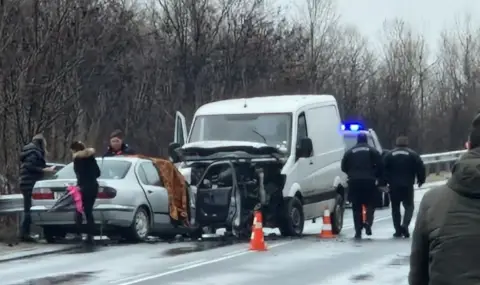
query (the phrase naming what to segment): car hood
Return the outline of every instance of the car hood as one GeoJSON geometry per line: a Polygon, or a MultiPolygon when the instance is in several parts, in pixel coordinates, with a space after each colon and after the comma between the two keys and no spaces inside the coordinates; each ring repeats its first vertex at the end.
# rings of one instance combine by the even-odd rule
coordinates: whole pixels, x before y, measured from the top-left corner
{"type": "Polygon", "coordinates": [[[195,142],[186,144],[177,150],[180,155],[187,156],[195,155],[198,156],[209,156],[217,153],[224,152],[244,152],[254,156],[257,155],[261,156],[264,155],[283,155],[282,152],[275,147],[262,143],[251,142],[241,141],[203,141],[199,142],[195,142]]]}

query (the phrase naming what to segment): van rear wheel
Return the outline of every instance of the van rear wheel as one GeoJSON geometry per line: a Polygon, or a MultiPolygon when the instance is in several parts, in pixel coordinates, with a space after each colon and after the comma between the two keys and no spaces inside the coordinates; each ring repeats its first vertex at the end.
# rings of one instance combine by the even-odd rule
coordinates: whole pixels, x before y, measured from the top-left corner
{"type": "Polygon", "coordinates": [[[299,199],[295,197],[289,197],[284,200],[283,216],[281,219],[279,229],[282,236],[301,236],[303,232],[304,226],[304,219],[303,206],[299,199]]]}

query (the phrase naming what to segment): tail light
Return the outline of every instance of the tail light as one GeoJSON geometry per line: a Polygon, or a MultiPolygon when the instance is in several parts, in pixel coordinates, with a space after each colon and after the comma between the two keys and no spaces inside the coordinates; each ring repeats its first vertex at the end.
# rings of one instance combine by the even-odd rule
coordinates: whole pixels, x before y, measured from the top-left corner
{"type": "Polygon", "coordinates": [[[97,195],[97,198],[100,199],[112,199],[116,197],[117,192],[115,189],[108,187],[99,187],[99,191],[97,195]]]}
{"type": "Polygon", "coordinates": [[[54,194],[50,188],[34,188],[32,194],[32,199],[37,200],[53,200],[54,198],[54,194]]]}

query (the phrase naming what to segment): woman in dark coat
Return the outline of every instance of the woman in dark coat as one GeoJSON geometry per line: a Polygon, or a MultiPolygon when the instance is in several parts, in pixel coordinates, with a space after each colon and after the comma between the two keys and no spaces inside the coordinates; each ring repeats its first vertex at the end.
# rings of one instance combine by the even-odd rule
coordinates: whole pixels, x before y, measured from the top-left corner
{"type": "Polygon", "coordinates": [[[32,205],[32,193],[35,183],[44,178],[45,173],[51,173],[55,172],[54,167],[46,167],[45,155],[46,153],[46,141],[42,134],[38,134],[33,137],[31,142],[23,147],[20,156],[19,186],[23,196],[24,208],[24,218],[21,230],[21,240],[25,242],[32,242],[35,240],[30,236],[31,214],[30,210],[32,205]]]}
{"type": "MultiPolygon", "coordinates": [[[[73,156],[73,164],[77,179],[77,184],[81,191],[82,195],[82,201],[87,224],[86,230],[87,236],[86,245],[93,245],[95,228],[95,223],[93,215],[93,207],[95,203],[98,192],[98,184],[97,179],[100,175],[100,170],[94,155],[95,155],[95,149],[91,148],[86,148],[82,142],[76,141],[70,146],[73,156]]],[[[81,213],[77,213],[76,218],[76,222],[79,232],[83,223],[83,216],[81,213]]]]}

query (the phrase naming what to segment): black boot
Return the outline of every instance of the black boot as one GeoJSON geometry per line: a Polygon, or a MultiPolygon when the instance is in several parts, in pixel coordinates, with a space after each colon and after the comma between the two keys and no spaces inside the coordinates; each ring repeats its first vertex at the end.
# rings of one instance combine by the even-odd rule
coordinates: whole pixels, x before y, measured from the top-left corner
{"type": "Polygon", "coordinates": [[[367,236],[371,236],[372,234],[372,232],[371,225],[367,224],[365,224],[365,232],[367,236]]]}
{"type": "Polygon", "coordinates": [[[363,239],[362,238],[362,233],[359,231],[357,231],[354,237],[354,239],[359,240],[363,239]]]}
{"type": "Polygon", "coordinates": [[[95,247],[95,244],[93,236],[90,235],[89,234],[84,242],[84,249],[88,252],[94,251],[95,247]]]}
{"type": "Polygon", "coordinates": [[[403,233],[399,231],[396,231],[393,235],[394,238],[401,238],[403,235],[403,233]]]}
{"type": "Polygon", "coordinates": [[[410,238],[410,235],[408,227],[403,226],[402,229],[402,235],[406,238],[410,238]]]}

